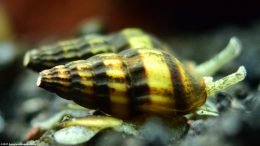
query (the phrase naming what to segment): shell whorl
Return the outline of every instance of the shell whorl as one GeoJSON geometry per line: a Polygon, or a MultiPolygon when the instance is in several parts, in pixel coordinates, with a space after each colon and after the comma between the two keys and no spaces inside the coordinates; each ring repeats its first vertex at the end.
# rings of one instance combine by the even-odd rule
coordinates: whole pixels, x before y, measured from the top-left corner
{"type": "Polygon", "coordinates": [[[205,102],[206,98],[205,86],[202,78],[193,77],[174,56],[162,51],[153,49],[147,50],[142,50],[128,49],[117,54],[111,53],[97,55],[85,60],[76,61],[63,65],[58,66],[48,70],[42,71],[39,76],[38,85],[39,86],[56,93],[62,97],[72,100],[84,106],[98,108],[119,117],[126,117],[142,113],[163,114],[185,114],[195,110],[205,102]]]}

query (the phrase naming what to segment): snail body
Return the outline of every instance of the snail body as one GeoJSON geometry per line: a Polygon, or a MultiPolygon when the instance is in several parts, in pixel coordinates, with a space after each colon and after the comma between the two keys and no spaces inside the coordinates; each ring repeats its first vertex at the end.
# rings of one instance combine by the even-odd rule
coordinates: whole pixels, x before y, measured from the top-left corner
{"type": "Polygon", "coordinates": [[[203,78],[194,74],[190,71],[174,56],[166,52],[155,49],[142,49],[138,50],[134,49],[128,49],[117,54],[113,53],[108,53],[96,55],[85,60],[74,61],[64,65],[60,65],[48,70],[41,71],[37,84],[41,87],[55,93],[66,99],[72,100],[81,105],[90,108],[100,109],[116,117],[127,118],[142,114],[169,115],[182,115],[193,112],[206,102],[207,94],[205,84],[203,78]]]}
{"type": "Polygon", "coordinates": [[[90,34],[83,37],[78,38],[65,41],[61,41],[53,44],[40,47],[27,52],[24,59],[24,65],[29,68],[36,71],[40,71],[51,68],[55,66],[65,64],[69,62],[82,59],[86,59],[97,54],[113,52],[117,53],[124,50],[131,48],[140,49],[147,48],[145,49],[155,48],[159,49],[168,50],[168,47],[160,42],[157,38],[139,29],[135,28],[128,28],[122,30],[119,32],[106,35],[90,34]]]}

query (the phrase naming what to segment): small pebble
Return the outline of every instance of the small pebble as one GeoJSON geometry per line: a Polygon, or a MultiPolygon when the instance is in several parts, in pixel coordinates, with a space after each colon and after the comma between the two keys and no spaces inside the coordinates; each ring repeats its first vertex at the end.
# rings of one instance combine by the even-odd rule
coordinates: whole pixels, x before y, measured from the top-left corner
{"type": "Polygon", "coordinates": [[[235,90],[235,97],[240,100],[241,100],[245,99],[248,95],[249,94],[249,90],[247,86],[245,86],[245,88],[239,90],[235,90]]]}
{"type": "Polygon", "coordinates": [[[4,130],[5,124],[5,122],[1,114],[0,115],[0,132],[1,134],[4,130]]]}
{"type": "Polygon", "coordinates": [[[54,134],[54,139],[55,139],[57,143],[61,144],[70,145],[80,144],[86,142],[92,138],[92,137],[96,135],[97,131],[85,128],[86,127],[74,126],[70,126],[72,127],[65,128],[58,131],[54,134]]]}
{"type": "Polygon", "coordinates": [[[12,43],[4,42],[5,43],[0,43],[0,70],[5,67],[9,65],[15,60],[17,52],[15,47],[12,43]]]}
{"type": "Polygon", "coordinates": [[[47,108],[47,107],[49,104],[49,100],[48,100],[45,98],[32,98],[27,100],[22,104],[21,109],[25,114],[30,114],[34,113],[39,112],[45,108],[47,108]]]}
{"type": "Polygon", "coordinates": [[[93,18],[87,21],[82,23],[79,27],[79,29],[77,33],[78,36],[85,36],[89,34],[101,34],[104,30],[105,29],[104,26],[105,26],[103,21],[99,18],[93,18]]]}
{"type": "Polygon", "coordinates": [[[231,107],[231,99],[230,95],[227,94],[222,92],[219,92],[216,96],[217,108],[220,113],[221,113],[227,110],[231,107]]]}
{"type": "Polygon", "coordinates": [[[168,129],[161,120],[156,118],[154,118],[149,120],[142,126],[140,132],[141,134],[144,138],[147,144],[151,146],[155,146],[159,145],[161,146],[165,146],[169,144],[171,140],[171,134],[168,126],[168,129]]]}

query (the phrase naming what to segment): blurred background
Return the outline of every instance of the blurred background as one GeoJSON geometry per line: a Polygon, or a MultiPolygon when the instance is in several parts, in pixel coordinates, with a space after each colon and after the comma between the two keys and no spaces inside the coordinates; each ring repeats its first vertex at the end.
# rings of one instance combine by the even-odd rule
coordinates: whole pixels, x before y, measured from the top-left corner
{"type": "Polygon", "coordinates": [[[249,74],[247,80],[250,88],[255,89],[258,87],[260,79],[260,63],[259,59],[260,49],[260,6],[257,1],[217,0],[212,1],[202,0],[193,1],[185,0],[54,0],[0,0],[0,142],[5,141],[20,141],[24,139],[24,135],[30,126],[29,122],[35,114],[43,109],[47,108],[48,102],[47,98],[42,98],[42,96],[51,96],[42,90],[38,89],[35,85],[37,74],[24,68],[22,64],[23,56],[26,51],[35,47],[68,38],[73,38],[82,25],[88,22],[95,20],[101,21],[103,30],[107,33],[119,30],[126,27],[138,27],[154,34],[158,37],[164,39],[180,55],[199,62],[203,61],[215,54],[225,46],[231,36],[236,36],[241,39],[244,48],[241,56],[234,62],[233,66],[224,68],[222,72],[231,72],[242,64],[246,66],[249,74]],[[26,110],[29,104],[47,103],[44,105],[35,107],[34,111],[26,110]]]}
{"type": "Polygon", "coordinates": [[[131,26],[140,27],[153,32],[162,33],[167,33],[172,34],[176,32],[199,32],[217,28],[229,25],[235,25],[239,27],[248,27],[257,21],[260,15],[259,10],[259,4],[255,1],[243,1],[231,0],[227,1],[223,0],[213,1],[200,0],[196,1],[186,0],[107,0],[97,0],[93,1],[89,0],[55,0],[57,1],[47,0],[43,1],[25,0],[18,1],[12,0],[1,0],[1,4],[8,17],[10,23],[15,35],[17,38],[32,41],[37,41],[51,37],[59,37],[71,35],[77,26],[84,21],[97,17],[101,18],[105,23],[109,31],[112,31],[131,26]]]}

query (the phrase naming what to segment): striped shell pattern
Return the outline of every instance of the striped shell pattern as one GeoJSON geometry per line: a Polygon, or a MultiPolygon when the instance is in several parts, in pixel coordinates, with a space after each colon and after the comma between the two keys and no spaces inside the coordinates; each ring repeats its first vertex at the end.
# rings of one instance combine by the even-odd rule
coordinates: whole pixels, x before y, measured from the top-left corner
{"type": "Polygon", "coordinates": [[[113,52],[117,53],[123,50],[132,48],[139,49],[139,48],[146,49],[155,48],[165,50],[169,50],[167,46],[161,43],[158,39],[151,35],[139,29],[135,28],[128,28],[122,30],[119,32],[107,35],[90,34],[83,37],[78,38],[70,40],[58,42],[51,45],[42,46],[42,47],[34,49],[26,53],[24,61],[24,65],[29,68],[38,72],[55,66],[67,63],[73,61],[82,59],[86,59],[92,56],[103,53],[113,52]]]}
{"type": "Polygon", "coordinates": [[[38,86],[55,93],[64,98],[75,101],[77,103],[86,107],[91,108],[100,109],[117,117],[126,118],[142,114],[175,115],[183,115],[194,111],[199,107],[204,104],[206,97],[205,84],[203,79],[194,75],[181,64],[179,60],[167,52],[156,49],[129,49],[116,53],[106,53],[93,56],[86,60],[80,60],[71,62],[64,65],[60,65],[41,72],[37,82],[38,86]]]}

